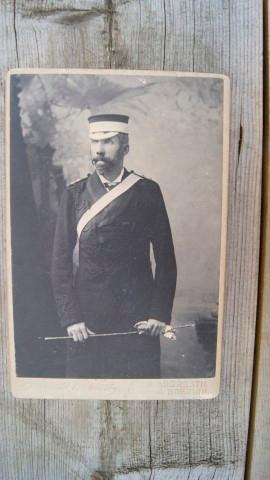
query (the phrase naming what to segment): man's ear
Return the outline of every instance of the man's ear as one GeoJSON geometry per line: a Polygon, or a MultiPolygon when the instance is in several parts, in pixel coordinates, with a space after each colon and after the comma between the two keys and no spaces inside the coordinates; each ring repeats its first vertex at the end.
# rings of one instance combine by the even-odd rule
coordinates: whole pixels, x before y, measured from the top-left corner
{"type": "Polygon", "coordinates": [[[129,150],[129,145],[127,144],[123,146],[123,154],[126,155],[128,154],[129,150]]]}

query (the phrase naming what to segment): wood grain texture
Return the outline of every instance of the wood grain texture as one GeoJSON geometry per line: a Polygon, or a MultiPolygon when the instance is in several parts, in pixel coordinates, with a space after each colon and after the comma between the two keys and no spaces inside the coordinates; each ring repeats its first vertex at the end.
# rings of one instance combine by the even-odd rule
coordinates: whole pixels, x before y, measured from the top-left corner
{"type": "Polygon", "coordinates": [[[249,445],[249,455],[247,465],[247,480],[257,479],[266,480],[269,478],[270,466],[270,412],[269,408],[270,388],[270,378],[269,374],[270,356],[270,325],[269,321],[270,311],[270,217],[269,213],[270,197],[270,179],[269,160],[270,154],[269,131],[269,104],[270,94],[269,53],[270,49],[269,28],[270,16],[269,1],[264,1],[264,86],[264,138],[263,159],[264,159],[263,170],[262,223],[260,277],[260,293],[258,305],[258,315],[255,356],[254,381],[252,401],[251,423],[249,445]]]}
{"type": "MultiPolygon", "coordinates": [[[[262,102],[262,7],[260,0],[107,0],[103,1],[71,0],[38,1],[6,0],[1,3],[1,39],[2,85],[7,69],[14,67],[59,67],[160,69],[224,73],[230,76],[232,83],[231,142],[229,196],[229,219],[226,294],[221,392],[218,398],[210,401],[131,402],[119,401],[24,401],[11,399],[7,375],[5,284],[5,270],[1,251],[2,308],[1,323],[1,358],[4,371],[2,382],[1,434],[3,439],[4,459],[0,468],[0,476],[6,480],[28,480],[38,478],[44,480],[87,479],[141,479],[238,480],[243,478],[248,429],[257,297],[261,184],[262,102]]],[[[4,196],[4,174],[2,161],[1,166],[1,214],[3,218],[4,196]]],[[[3,159],[4,139],[1,135],[1,151],[3,159]]],[[[3,110],[3,100],[1,96],[1,119],[3,110]]]]}

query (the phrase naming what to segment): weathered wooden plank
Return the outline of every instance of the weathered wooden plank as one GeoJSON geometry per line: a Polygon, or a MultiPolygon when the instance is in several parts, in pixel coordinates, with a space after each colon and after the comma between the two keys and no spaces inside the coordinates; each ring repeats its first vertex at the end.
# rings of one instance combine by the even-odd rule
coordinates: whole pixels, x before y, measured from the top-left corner
{"type": "MultiPolygon", "coordinates": [[[[253,16],[259,5],[245,5],[241,2],[202,2],[178,2],[176,7],[175,2],[165,2],[168,20],[172,8],[178,8],[179,16],[174,18],[174,22],[178,24],[175,37],[171,35],[169,44],[172,51],[177,51],[179,34],[183,29],[183,14],[188,8],[193,18],[193,23],[188,25],[188,31],[193,37],[192,62],[195,71],[212,71],[228,73],[232,79],[232,112],[231,147],[229,235],[228,244],[227,311],[225,321],[223,377],[222,382],[222,393],[218,399],[201,405],[190,401],[186,406],[177,402],[172,406],[175,417],[174,424],[170,426],[170,434],[174,435],[174,431],[181,431],[184,438],[174,436],[175,442],[168,452],[164,449],[160,455],[160,442],[152,445],[152,456],[158,450],[157,462],[162,462],[162,458],[173,463],[175,451],[182,463],[194,463],[209,460],[217,463],[238,462],[243,465],[246,445],[252,370],[253,345],[256,310],[256,280],[258,271],[259,223],[260,195],[261,105],[249,101],[256,96],[261,102],[261,63],[252,64],[251,47],[255,43],[259,57],[261,53],[260,27],[253,16]],[[260,127],[250,135],[253,123],[260,127]]],[[[190,44],[186,43],[186,51],[182,49],[177,68],[184,69],[190,54],[190,44]]],[[[156,430],[163,430],[165,413],[160,417],[156,413],[151,415],[156,430]]],[[[165,64],[167,69],[174,69],[175,65],[167,52],[165,47],[165,64]]],[[[123,8],[126,14],[120,18],[127,22],[128,9],[132,14],[134,4],[127,3],[123,8]]],[[[137,42],[132,43],[132,58],[136,58],[137,42]]],[[[162,436],[166,445],[166,429],[162,436]]],[[[124,43],[124,49],[129,50],[129,46],[124,43]]],[[[165,35],[162,30],[159,35],[165,35]]],[[[119,48],[123,48],[123,41],[119,48]]]]}
{"type": "MultiPolygon", "coordinates": [[[[196,467],[177,469],[179,468],[161,469],[156,469],[148,470],[126,474],[115,475],[115,480],[149,480],[153,479],[158,480],[162,480],[166,478],[166,480],[199,480],[203,478],[205,480],[211,480],[215,479],[224,480],[234,480],[240,478],[241,473],[233,468],[228,466],[225,471],[222,467],[214,466],[194,466],[196,467]]],[[[97,476],[97,480],[99,480],[97,476]]]]}
{"type": "MultiPolygon", "coordinates": [[[[30,471],[34,478],[43,478],[44,470],[43,454],[44,448],[44,401],[17,401],[12,398],[9,392],[7,334],[6,283],[6,270],[4,252],[1,248],[0,267],[1,282],[1,325],[0,348],[1,364],[0,387],[0,402],[1,420],[0,424],[1,450],[1,460],[0,476],[7,479],[18,478],[27,479],[30,471]]],[[[1,83],[0,108],[0,128],[1,132],[0,147],[0,154],[2,161],[0,167],[1,173],[0,178],[1,186],[0,190],[1,216],[1,245],[4,245],[5,233],[4,222],[5,190],[4,139],[3,135],[4,129],[4,81],[7,70],[18,66],[18,58],[16,52],[16,41],[13,9],[11,5],[0,4],[0,18],[2,19],[0,33],[1,83]]]]}
{"type": "MultiPolygon", "coordinates": [[[[59,0],[39,2],[32,0],[27,2],[6,0],[2,5],[2,72],[14,66],[71,67],[96,68],[101,67],[167,69],[206,71],[229,74],[232,79],[232,116],[231,141],[226,312],[224,330],[224,347],[221,394],[216,400],[196,402],[131,402],[49,401],[43,402],[14,400],[10,398],[7,376],[3,377],[3,393],[4,411],[12,413],[6,417],[4,429],[7,441],[5,459],[1,466],[1,475],[6,479],[20,478],[63,479],[145,478],[210,479],[241,479],[243,475],[248,426],[257,288],[260,206],[261,150],[262,43],[261,38],[262,14],[260,0],[195,0],[113,1],[59,0]],[[16,423],[12,416],[17,410],[21,412],[16,423]]],[[[3,331],[1,353],[5,371],[7,364],[5,345],[7,332],[3,323],[3,331]]],[[[3,280],[6,271],[2,266],[1,272],[3,280]]]]}
{"type": "MultiPolygon", "coordinates": [[[[104,27],[104,14],[106,18],[109,7],[100,2],[81,0],[79,2],[66,0],[48,1],[38,2],[31,0],[27,2],[15,2],[14,27],[16,31],[16,38],[18,61],[19,66],[28,67],[52,67],[78,68],[88,66],[102,67],[108,66],[109,52],[109,36],[104,27]]],[[[11,5],[11,1],[6,3],[11,5]]]]}
{"type": "Polygon", "coordinates": [[[270,199],[270,181],[269,158],[270,154],[269,133],[269,87],[270,83],[269,70],[269,57],[270,45],[269,32],[270,14],[269,3],[267,0],[264,4],[264,63],[265,67],[264,76],[264,143],[263,156],[264,160],[263,171],[263,179],[262,218],[261,255],[259,292],[260,292],[258,308],[257,334],[256,339],[255,360],[250,433],[247,467],[247,480],[257,479],[264,480],[269,479],[270,465],[270,458],[269,454],[270,446],[270,413],[269,409],[270,387],[269,369],[270,361],[270,325],[269,321],[270,307],[270,219],[269,211],[270,199]]]}
{"type": "Polygon", "coordinates": [[[100,440],[104,432],[104,425],[99,421],[100,417],[100,411],[101,406],[98,402],[46,401],[45,445],[43,450],[45,461],[45,479],[63,478],[81,479],[89,477],[91,472],[98,470],[100,463],[100,440]]]}

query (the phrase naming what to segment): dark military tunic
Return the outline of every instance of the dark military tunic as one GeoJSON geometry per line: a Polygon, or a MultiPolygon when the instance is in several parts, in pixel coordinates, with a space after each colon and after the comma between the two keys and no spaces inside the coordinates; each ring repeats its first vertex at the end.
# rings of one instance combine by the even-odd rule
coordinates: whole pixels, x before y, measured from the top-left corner
{"type": "MultiPolygon", "coordinates": [[[[132,331],[136,322],[152,318],[168,323],[170,322],[176,282],[176,265],[171,231],[161,191],[157,183],[143,177],[128,190],[116,199],[86,225],[81,234],[79,246],[79,268],[74,276],[72,258],[77,236],[76,228],[79,220],[86,210],[107,192],[96,172],[69,186],[62,197],[55,234],[52,268],[52,279],[56,303],[62,327],[83,321],[89,329],[96,333],[132,331]],[[156,267],[154,275],[150,259],[150,248],[152,244],[156,267]]],[[[79,342],[67,341],[67,378],[158,378],[160,374],[160,338],[143,335],[126,336],[104,337],[91,338],[83,343],[79,342]]],[[[125,170],[124,178],[130,173],[125,170]]]]}

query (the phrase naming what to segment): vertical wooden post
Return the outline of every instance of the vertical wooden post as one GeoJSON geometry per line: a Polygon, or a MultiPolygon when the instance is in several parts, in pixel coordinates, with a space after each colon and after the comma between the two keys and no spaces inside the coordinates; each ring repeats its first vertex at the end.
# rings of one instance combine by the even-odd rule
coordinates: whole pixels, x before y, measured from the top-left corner
{"type": "Polygon", "coordinates": [[[270,156],[269,103],[270,99],[269,54],[270,41],[269,36],[269,27],[270,17],[269,0],[264,0],[264,81],[263,154],[262,197],[262,212],[260,270],[256,336],[254,361],[253,382],[248,449],[246,472],[246,479],[251,480],[255,479],[262,480],[268,480],[270,473],[270,410],[269,406],[270,398],[270,169],[269,164],[270,156]]]}

